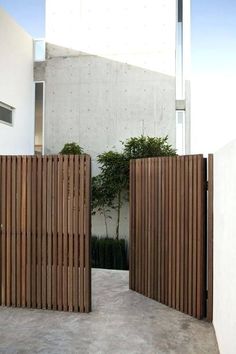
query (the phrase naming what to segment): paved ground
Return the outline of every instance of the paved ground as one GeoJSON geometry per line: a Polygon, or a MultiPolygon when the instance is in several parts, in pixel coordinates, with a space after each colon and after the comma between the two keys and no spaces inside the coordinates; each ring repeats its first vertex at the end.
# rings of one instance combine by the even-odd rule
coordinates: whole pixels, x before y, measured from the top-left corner
{"type": "Polygon", "coordinates": [[[212,354],[218,353],[213,327],[205,322],[196,320],[186,315],[180,313],[134,292],[128,290],[128,272],[122,271],[115,271],[93,270],[93,312],[89,314],[75,314],[51,311],[5,308],[0,308],[0,353],[57,353],[69,353],[124,354],[128,353],[153,354],[158,353],[201,354],[205,353],[212,354]]]}

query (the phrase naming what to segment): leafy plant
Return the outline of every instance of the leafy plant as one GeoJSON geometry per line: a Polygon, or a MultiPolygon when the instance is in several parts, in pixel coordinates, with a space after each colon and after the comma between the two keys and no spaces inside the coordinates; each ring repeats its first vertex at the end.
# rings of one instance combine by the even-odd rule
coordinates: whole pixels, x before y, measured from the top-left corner
{"type": "Polygon", "coordinates": [[[116,239],[120,238],[119,237],[120,215],[121,208],[123,203],[122,193],[127,187],[127,180],[128,162],[124,155],[124,154],[112,151],[108,151],[103,153],[98,156],[98,161],[100,165],[101,173],[99,177],[101,187],[101,190],[107,190],[101,199],[103,205],[104,204],[111,208],[115,209],[117,211],[116,232],[115,230],[116,239]]]}
{"type": "Polygon", "coordinates": [[[142,158],[151,157],[172,156],[176,156],[176,150],[172,148],[172,147],[168,142],[168,136],[164,137],[157,137],[142,136],[138,137],[132,137],[123,142],[122,143],[124,147],[124,154],[128,160],[142,158]]]}
{"type": "MultiPolygon", "coordinates": [[[[117,239],[119,239],[120,213],[124,200],[128,199],[129,179],[129,161],[132,159],[163,156],[172,156],[176,155],[176,151],[168,142],[168,137],[157,137],[142,136],[138,137],[132,137],[123,142],[123,151],[121,152],[109,151],[99,155],[98,158],[98,162],[100,165],[101,173],[95,181],[97,184],[93,198],[94,198],[94,206],[101,208],[105,220],[107,219],[107,215],[106,210],[115,209],[117,212],[116,229],[115,234],[117,239]]],[[[108,235],[107,225],[107,221],[105,221],[106,228],[106,235],[108,235]]]]}
{"type": "Polygon", "coordinates": [[[83,149],[80,146],[80,145],[74,142],[70,143],[66,143],[63,148],[60,152],[60,154],[71,155],[79,155],[83,153],[83,149]]]}
{"type": "Polygon", "coordinates": [[[106,237],[108,237],[108,227],[107,220],[111,218],[110,214],[114,197],[110,190],[103,182],[102,175],[97,175],[99,176],[92,177],[92,214],[95,215],[97,211],[100,215],[103,215],[104,219],[106,233],[106,237]]]}

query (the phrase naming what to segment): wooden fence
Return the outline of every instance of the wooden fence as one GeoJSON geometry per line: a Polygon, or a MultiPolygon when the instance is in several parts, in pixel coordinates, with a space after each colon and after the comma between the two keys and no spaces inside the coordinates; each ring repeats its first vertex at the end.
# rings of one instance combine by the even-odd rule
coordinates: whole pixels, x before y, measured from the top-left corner
{"type": "MultiPolygon", "coordinates": [[[[185,156],[141,159],[131,161],[130,168],[130,288],[162,303],[200,319],[206,315],[206,223],[206,159],[201,155],[185,156]]],[[[211,307],[213,302],[209,301],[211,307]]]]}
{"type": "Polygon", "coordinates": [[[90,157],[86,155],[76,156],[59,156],[0,156],[0,222],[1,226],[0,241],[0,281],[1,285],[0,298],[1,305],[45,309],[87,312],[91,310],[91,281],[90,248],[90,157]]]}

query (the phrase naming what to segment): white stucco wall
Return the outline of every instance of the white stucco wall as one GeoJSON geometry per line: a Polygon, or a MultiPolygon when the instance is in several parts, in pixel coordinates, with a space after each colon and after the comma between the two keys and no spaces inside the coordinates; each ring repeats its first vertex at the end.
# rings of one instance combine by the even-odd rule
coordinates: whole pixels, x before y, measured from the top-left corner
{"type": "Polygon", "coordinates": [[[236,298],[236,140],[214,154],[214,306],[213,321],[220,351],[221,354],[236,354],[236,308],[235,304],[236,298]]]}
{"type": "Polygon", "coordinates": [[[176,22],[176,0],[118,0],[46,0],[46,38],[47,42],[101,56],[118,61],[171,75],[175,75],[175,44],[176,22]]]}
{"type": "Polygon", "coordinates": [[[15,23],[5,11],[0,8],[0,97],[0,101],[14,108],[13,117],[13,126],[9,126],[0,122],[0,154],[32,154],[34,151],[34,97],[33,74],[33,40],[24,30],[15,23]]]}

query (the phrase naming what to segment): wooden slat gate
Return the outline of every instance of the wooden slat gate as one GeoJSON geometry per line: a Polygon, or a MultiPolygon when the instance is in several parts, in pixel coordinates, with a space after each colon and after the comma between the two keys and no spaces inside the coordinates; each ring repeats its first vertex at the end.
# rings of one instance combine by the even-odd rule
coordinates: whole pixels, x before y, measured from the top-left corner
{"type": "Polygon", "coordinates": [[[0,222],[1,226],[0,239],[0,305],[70,311],[90,312],[91,307],[91,281],[90,246],[90,157],[86,155],[76,156],[4,156],[0,157],[0,222]]]}
{"type": "MultiPolygon", "coordinates": [[[[202,155],[139,159],[131,161],[130,168],[130,288],[142,294],[199,319],[207,316],[211,321],[212,313],[212,257],[206,263],[207,251],[207,219],[206,215],[207,201],[206,183],[207,175],[207,164],[202,155]],[[208,287],[210,291],[208,301],[209,307],[206,314],[207,278],[208,276],[208,287]]],[[[212,156],[209,157],[209,173],[210,189],[208,198],[212,201],[212,156]]],[[[212,203],[208,203],[211,208],[208,212],[209,218],[209,229],[212,233],[212,203]]],[[[212,239],[210,236],[207,255],[211,255],[212,245],[212,239]]]]}

